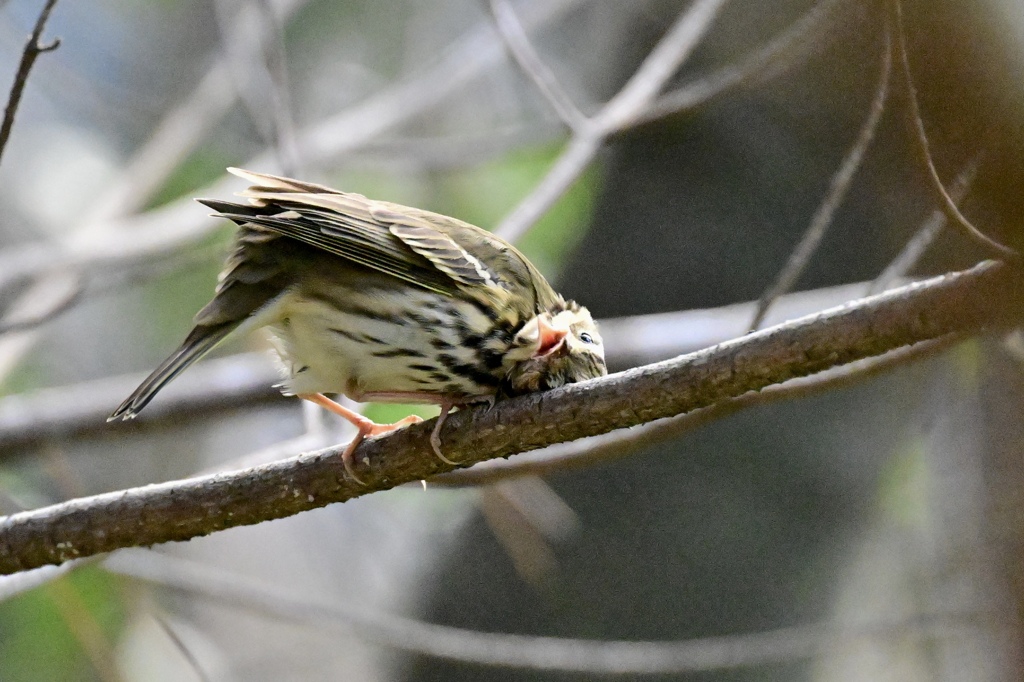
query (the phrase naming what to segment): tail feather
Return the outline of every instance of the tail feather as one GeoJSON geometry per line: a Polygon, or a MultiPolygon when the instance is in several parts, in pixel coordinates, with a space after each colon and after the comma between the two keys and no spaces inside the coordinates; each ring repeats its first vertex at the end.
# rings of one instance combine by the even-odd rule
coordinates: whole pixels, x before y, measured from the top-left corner
{"type": "Polygon", "coordinates": [[[153,371],[139,387],[108,417],[107,421],[132,419],[144,408],[163,387],[215,346],[238,325],[238,321],[214,326],[201,325],[194,328],[180,347],[153,371]]]}

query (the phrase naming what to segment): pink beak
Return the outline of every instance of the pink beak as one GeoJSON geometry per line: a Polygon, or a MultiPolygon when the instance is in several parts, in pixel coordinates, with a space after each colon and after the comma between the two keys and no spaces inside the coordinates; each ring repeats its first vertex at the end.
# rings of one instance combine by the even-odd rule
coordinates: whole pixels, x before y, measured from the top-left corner
{"type": "Polygon", "coordinates": [[[569,330],[555,328],[546,323],[543,318],[538,318],[538,341],[537,350],[534,352],[533,357],[546,357],[556,352],[565,347],[565,339],[569,330]]]}

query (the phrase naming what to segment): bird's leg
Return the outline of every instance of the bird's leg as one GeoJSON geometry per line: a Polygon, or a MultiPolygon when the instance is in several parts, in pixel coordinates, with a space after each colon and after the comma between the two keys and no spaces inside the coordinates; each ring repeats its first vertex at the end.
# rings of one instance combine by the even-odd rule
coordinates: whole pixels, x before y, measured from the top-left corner
{"type": "Polygon", "coordinates": [[[450,460],[443,455],[441,449],[440,430],[449,412],[454,405],[451,401],[446,401],[441,402],[441,410],[430,436],[430,442],[433,450],[437,457],[444,462],[454,466],[459,466],[456,462],[450,460]]]}
{"type": "MultiPolygon", "coordinates": [[[[374,392],[360,396],[369,400],[386,401],[402,401],[432,403],[439,405],[441,410],[430,436],[430,442],[435,455],[442,461],[453,466],[460,465],[444,456],[441,449],[440,430],[444,423],[450,410],[457,405],[465,403],[465,398],[461,396],[456,398],[446,397],[437,394],[409,392],[374,392]]],[[[489,402],[493,405],[493,398],[484,398],[483,402],[489,402]]]]}
{"type": "Polygon", "coordinates": [[[300,398],[309,401],[322,407],[347,420],[357,428],[357,432],[355,436],[342,454],[342,460],[348,475],[362,485],[366,484],[354,473],[354,453],[359,444],[368,436],[374,436],[389,432],[408,425],[420,422],[423,419],[416,415],[412,415],[391,424],[378,424],[352,410],[347,408],[319,393],[304,393],[296,396],[300,398]]]}

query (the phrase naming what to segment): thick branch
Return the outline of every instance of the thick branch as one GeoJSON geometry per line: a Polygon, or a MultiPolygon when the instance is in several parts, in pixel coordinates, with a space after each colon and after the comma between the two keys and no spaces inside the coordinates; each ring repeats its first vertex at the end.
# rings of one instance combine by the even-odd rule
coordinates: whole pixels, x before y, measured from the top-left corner
{"type": "MultiPolygon", "coordinates": [[[[970,332],[1015,320],[1021,310],[1016,269],[989,261],[968,271],[941,276],[756,333],[689,355],[544,393],[501,402],[489,410],[484,408],[463,410],[449,417],[441,434],[446,456],[466,465],[628,427],[702,408],[747,392],[954,332],[970,332]]],[[[188,539],[226,528],[279,518],[426,478],[451,469],[432,454],[428,440],[433,421],[364,442],[356,452],[358,473],[365,486],[346,478],[337,446],[240,472],[194,478],[79,499],[0,519],[0,572],[9,573],[125,547],[188,539]]]]}

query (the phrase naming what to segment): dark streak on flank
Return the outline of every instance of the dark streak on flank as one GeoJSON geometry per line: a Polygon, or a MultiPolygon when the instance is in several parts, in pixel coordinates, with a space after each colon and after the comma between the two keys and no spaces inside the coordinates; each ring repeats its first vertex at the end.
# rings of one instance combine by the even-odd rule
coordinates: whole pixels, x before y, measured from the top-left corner
{"type": "Polygon", "coordinates": [[[352,332],[345,330],[334,328],[328,328],[329,331],[349,339],[356,343],[365,344],[387,345],[385,341],[373,336],[357,332],[352,332]]]}
{"type": "Polygon", "coordinates": [[[432,373],[437,371],[437,367],[433,365],[422,363],[414,363],[408,365],[408,368],[417,371],[432,373]]]}
{"type": "Polygon", "coordinates": [[[426,355],[416,350],[404,348],[397,348],[393,349],[371,352],[372,356],[380,358],[395,358],[399,357],[416,358],[427,358],[426,355]]]}

